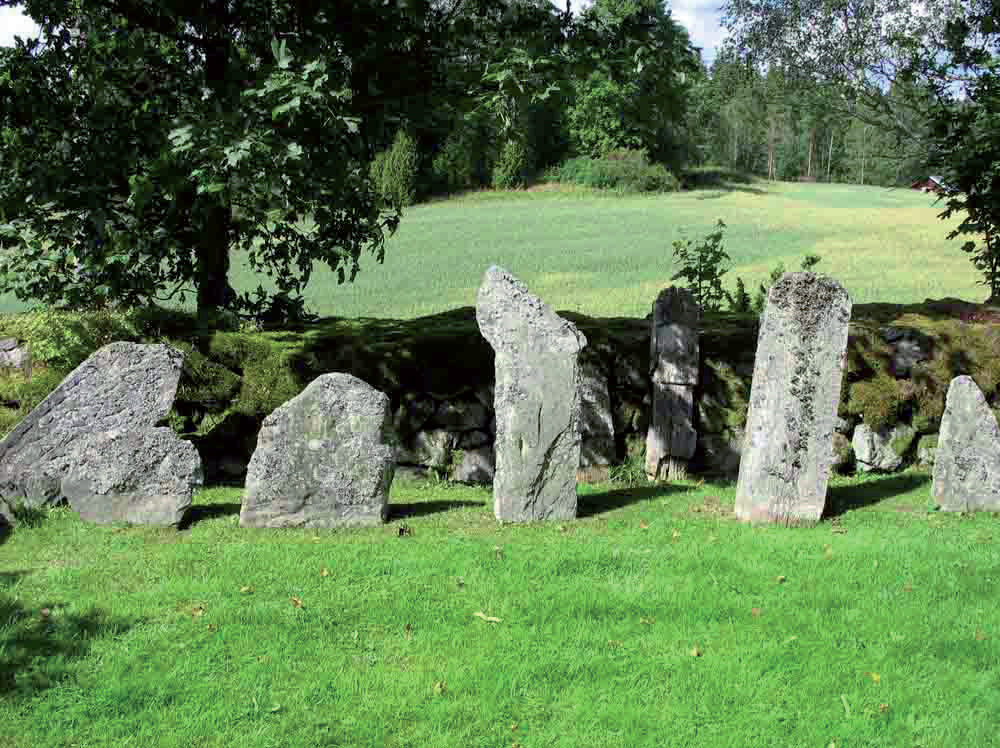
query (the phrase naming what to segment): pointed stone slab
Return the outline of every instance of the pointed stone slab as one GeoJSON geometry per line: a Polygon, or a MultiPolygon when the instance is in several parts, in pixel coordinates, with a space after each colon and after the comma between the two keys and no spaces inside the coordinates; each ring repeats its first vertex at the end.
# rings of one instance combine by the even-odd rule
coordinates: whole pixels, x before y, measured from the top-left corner
{"type": "Polygon", "coordinates": [[[7,512],[19,503],[31,506],[58,503],[63,497],[61,483],[70,465],[70,456],[80,437],[125,428],[152,428],[165,419],[172,407],[183,365],[183,353],[166,345],[117,342],[102,347],[68,375],[59,386],[22,420],[0,444],[0,512],[7,512]]]}
{"type": "Polygon", "coordinates": [[[580,462],[580,367],[577,356],[587,343],[585,336],[570,322],[562,318],[507,271],[495,266],[487,269],[477,296],[476,314],[480,331],[495,351],[496,468],[493,483],[495,516],[502,521],[520,522],[548,519],[567,519],[577,516],[576,472],[580,462]]]}
{"type": "Polygon", "coordinates": [[[258,445],[248,466],[245,493],[239,524],[245,527],[296,527],[327,528],[343,526],[378,524],[386,520],[389,490],[395,471],[395,442],[388,396],[346,372],[318,376],[298,395],[278,408],[264,420],[258,438],[258,445]]]}
{"type": "Polygon", "coordinates": [[[650,364],[653,395],[653,407],[646,439],[646,474],[652,480],[679,479],[685,477],[687,463],[694,454],[697,437],[694,421],[694,388],[698,381],[699,369],[699,330],[700,310],[696,300],[688,289],[669,287],[660,292],[653,306],[650,341],[650,364]]]}
{"type": "Polygon", "coordinates": [[[979,388],[970,376],[958,376],[950,383],[938,438],[933,474],[932,496],[942,511],[1000,511],[1000,429],[995,416],[979,388]]]}
{"type": "Polygon", "coordinates": [[[817,522],[822,515],[833,457],[833,444],[852,304],[846,290],[833,279],[806,272],[787,273],[771,287],[760,328],[738,481],[735,512],[738,519],[796,524],[817,522]]]}

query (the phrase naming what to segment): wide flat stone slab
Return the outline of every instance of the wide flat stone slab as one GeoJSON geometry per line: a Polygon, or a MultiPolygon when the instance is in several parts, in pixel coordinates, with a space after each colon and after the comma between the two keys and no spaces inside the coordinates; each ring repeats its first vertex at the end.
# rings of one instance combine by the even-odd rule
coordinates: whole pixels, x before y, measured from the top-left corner
{"type": "Polygon", "coordinates": [[[7,511],[18,503],[33,506],[56,503],[63,499],[61,484],[71,463],[70,456],[79,439],[90,434],[155,426],[166,418],[173,403],[183,364],[183,353],[166,345],[117,342],[102,347],[68,375],[59,386],[22,420],[0,444],[0,511],[7,511]]]}
{"type": "Polygon", "coordinates": [[[787,273],[771,287],[760,327],[744,441],[741,455],[735,513],[742,520],[788,523],[813,523],[819,520],[824,509],[829,475],[833,461],[833,444],[852,304],[846,290],[833,279],[806,272],[787,273]]]}
{"type": "Polygon", "coordinates": [[[942,511],[1000,511],[1000,429],[995,416],[978,386],[970,376],[958,376],[950,383],[934,456],[932,496],[942,511]]]}
{"type": "Polygon", "coordinates": [[[61,482],[61,490],[70,505],[84,520],[102,524],[121,522],[142,525],[178,525],[191,504],[193,492],[203,484],[201,459],[193,444],[183,440],[169,427],[134,429],[126,428],[92,434],[79,438],[71,455],[71,463],[61,482]]]}
{"type": "Polygon", "coordinates": [[[495,383],[494,406],[496,421],[495,450],[496,467],[493,483],[495,516],[502,521],[521,522],[575,517],[577,508],[576,471],[580,464],[581,374],[578,356],[588,341],[575,325],[561,317],[506,270],[493,266],[487,270],[478,292],[476,310],[478,327],[495,352],[495,383]]]}
{"type": "Polygon", "coordinates": [[[348,373],[333,373],[318,376],[297,396],[281,406],[265,419],[258,437],[258,444],[247,470],[246,489],[240,516],[240,525],[246,527],[297,527],[328,528],[344,526],[378,524],[386,520],[390,486],[395,472],[395,444],[388,396],[348,373]]]}

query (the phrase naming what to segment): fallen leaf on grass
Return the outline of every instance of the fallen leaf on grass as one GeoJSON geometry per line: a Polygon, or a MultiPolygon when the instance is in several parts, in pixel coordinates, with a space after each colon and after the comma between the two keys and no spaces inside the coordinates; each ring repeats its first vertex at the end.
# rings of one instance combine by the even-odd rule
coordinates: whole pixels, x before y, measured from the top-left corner
{"type": "Polygon", "coordinates": [[[832,560],[834,556],[833,549],[832,545],[826,544],[824,551],[824,556],[826,560],[832,560]]]}
{"type": "Polygon", "coordinates": [[[191,612],[192,618],[197,618],[202,617],[205,613],[205,607],[201,605],[192,607],[191,612]]]}
{"type": "Polygon", "coordinates": [[[784,575],[780,575],[776,577],[776,583],[778,584],[782,584],[786,581],[786,577],[784,575]]]}
{"type": "Polygon", "coordinates": [[[519,723],[515,722],[511,724],[511,731],[517,731],[519,726],[519,723]]]}
{"type": "Polygon", "coordinates": [[[798,638],[795,634],[784,641],[785,646],[786,645],[794,641],[798,638]]]}
{"type": "Polygon", "coordinates": [[[411,640],[412,638],[413,629],[411,624],[407,623],[404,627],[404,635],[407,640],[411,640]]]}
{"type": "Polygon", "coordinates": [[[879,710],[881,713],[885,713],[889,711],[890,707],[890,705],[886,703],[883,703],[879,705],[879,710]]]}
{"type": "Polygon", "coordinates": [[[983,641],[988,639],[988,635],[981,629],[977,629],[975,635],[975,639],[978,641],[983,641]]]}
{"type": "Polygon", "coordinates": [[[619,640],[608,640],[608,645],[613,648],[617,648],[623,646],[623,641],[619,640]]]}
{"type": "Polygon", "coordinates": [[[906,592],[912,592],[913,588],[911,583],[905,583],[903,586],[903,591],[906,592]]]}
{"type": "Polygon", "coordinates": [[[208,624],[206,629],[210,632],[214,632],[218,630],[218,628],[217,624],[208,624]]]}
{"type": "Polygon", "coordinates": [[[255,593],[255,587],[250,585],[240,586],[240,593],[246,595],[255,593]]]}
{"type": "Polygon", "coordinates": [[[656,622],[654,617],[641,617],[640,620],[640,624],[645,625],[652,625],[656,622]]]}
{"type": "Polygon", "coordinates": [[[477,612],[473,615],[489,623],[500,623],[502,619],[492,616],[488,616],[484,613],[480,611],[477,612]]]}
{"type": "Polygon", "coordinates": [[[292,596],[290,600],[292,606],[298,608],[303,608],[303,602],[301,598],[296,596],[292,596]]]}
{"type": "Polygon", "coordinates": [[[46,619],[50,616],[51,612],[52,611],[48,608],[45,608],[41,609],[40,614],[41,618],[46,619]]]}
{"type": "Polygon", "coordinates": [[[557,528],[558,532],[563,533],[565,533],[567,528],[563,525],[559,525],[557,528]]]}
{"type": "Polygon", "coordinates": [[[690,655],[694,657],[698,657],[702,656],[702,651],[696,643],[690,651],[690,655]]]}
{"type": "Polygon", "coordinates": [[[281,705],[277,705],[272,706],[269,710],[270,713],[274,713],[278,712],[281,708],[281,705]]]}
{"type": "Polygon", "coordinates": [[[869,676],[875,685],[880,684],[881,677],[879,673],[875,672],[866,672],[865,674],[869,676]]]}
{"type": "Polygon", "coordinates": [[[707,543],[713,543],[717,541],[717,537],[713,535],[710,535],[707,540],[707,543]]]}
{"type": "Polygon", "coordinates": [[[265,664],[270,662],[272,657],[268,656],[259,656],[256,658],[258,663],[263,663],[265,664]]]}
{"type": "Polygon", "coordinates": [[[326,577],[330,576],[331,573],[328,567],[324,566],[323,566],[320,573],[322,577],[326,577]]]}
{"type": "Polygon", "coordinates": [[[435,695],[439,696],[447,693],[447,686],[446,681],[436,681],[433,685],[433,691],[435,695]]]}
{"type": "Polygon", "coordinates": [[[401,524],[398,529],[398,537],[404,537],[413,535],[413,531],[409,526],[405,524],[401,524]]]}
{"type": "Polygon", "coordinates": [[[640,520],[639,525],[640,529],[647,529],[649,528],[649,524],[648,522],[644,520],[640,520]]]}
{"type": "Polygon", "coordinates": [[[504,555],[503,549],[499,546],[494,546],[494,552],[497,560],[502,560],[504,555]]]}
{"type": "Polygon", "coordinates": [[[674,541],[675,541],[680,538],[680,533],[675,529],[674,531],[673,529],[672,537],[674,541]]]}
{"type": "Polygon", "coordinates": [[[760,617],[762,613],[762,609],[758,607],[753,607],[751,610],[751,614],[753,618],[758,618],[760,617]]]}
{"type": "Polygon", "coordinates": [[[847,718],[850,718],[850,708],[845,694],[841,694],[841,699],[845,712],[847,718]]]}

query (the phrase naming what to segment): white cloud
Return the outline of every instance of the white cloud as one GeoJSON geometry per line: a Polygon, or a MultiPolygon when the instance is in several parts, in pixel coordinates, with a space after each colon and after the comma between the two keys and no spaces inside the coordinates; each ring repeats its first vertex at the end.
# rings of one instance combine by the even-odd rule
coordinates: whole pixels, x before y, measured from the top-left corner
{"type": "Polygon", "coordinates": [[[24,15],[21,6],[9,7],[0,7],[0,47],[14,46],[14,37],[19,36],[23,38],[35,38],[39,35],[40,29],[30,18],[24,15]]]}

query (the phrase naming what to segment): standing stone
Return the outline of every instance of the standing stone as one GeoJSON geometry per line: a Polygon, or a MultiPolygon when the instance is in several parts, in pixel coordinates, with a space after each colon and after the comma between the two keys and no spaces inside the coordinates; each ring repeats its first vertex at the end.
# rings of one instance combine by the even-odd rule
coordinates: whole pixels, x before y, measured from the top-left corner
{"type": "Polygon", "coordinates": [[[980,389],[969,376],[959,376],[952,380],[947,395],[934,462],[932,496],[943,511],[1000,511],[1000,428],[980,389]]]}
{"type": "Polygon", "coordinates": [[[646,439],[646,474],[651,480],[682,479],[687,475],[687,464],[695,452],[697,435],[694,424],[694,388],[698,381],[699,363],[699,307],[693,295],[684,288],[669,287],[661,291],[653,306],[650,341],[650,369],[653,393],[653,408],[646,439]]]}
{"type": "Polygon", "coordinates": [[[97,523],[124,522],[151,525],[178,525],[191,504],[193,491],[203,484],[202,464],[197,450],[192,443],[182,440],[170,427],[140,429],[120,429],[88,435],[78,439],[71,455],[71,464],[61,482],[61,490],[71,507],[85,520],[97,523]]]}
{"type": "Polygon", "coordinates": [[[807,272],[787,273],[771,287],[760,328],[736,495],[736,517],[746,520],[790,523],[819,521],[824,508],[827,486],[833,458],[833,442],[852,304],[846,291],[837,281],[807,272]]]}
{"type": "Polygon", "coordinates": [[[507,271],[495,266],[487,270],[477,296],[476,316],[481,333],[495,351],[495,400],[496,434],[495,438],[494,513],[499,520],[512,522],[575,518],[577,509],[576,472],[580,462],[580,368],[577,355],[587,344],[585,336],[570,322],[562,318],[507,271]]]}
{"type": "Polygon", "coordinates": [[[166,418],[173,403],[183,364],[183,352],[161,344],[144,345],[125,342],[115,342],[101,348],[80,365],[0,442],[0,512],[9,513],[19,502],[31,507],[57,503],[64,497],[60,486],[72,463],[72,451],[83,436],[127,429],[152,428],[166,418]]]}
{"type": "Polygon", "coordinates": [[[348,373],[332,373],[318,376],[298,395],[278,408],[264,420],[258,438],[257,446],[247,470],[246,489],[240,516],[240,525],[246,527],[299,527],[326,528],[353,525],[371,525],[383,522],[387,516],[388,495],[395,468],[395,449],[388,396],[348,373]]]}

